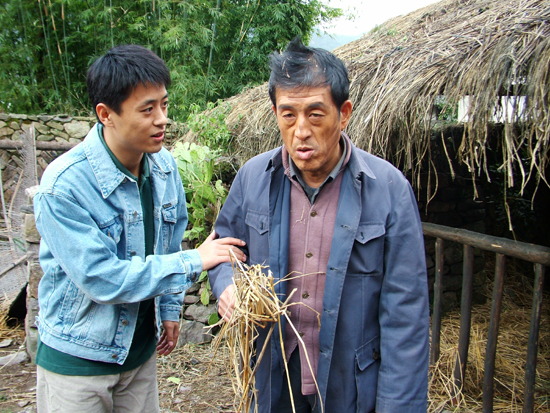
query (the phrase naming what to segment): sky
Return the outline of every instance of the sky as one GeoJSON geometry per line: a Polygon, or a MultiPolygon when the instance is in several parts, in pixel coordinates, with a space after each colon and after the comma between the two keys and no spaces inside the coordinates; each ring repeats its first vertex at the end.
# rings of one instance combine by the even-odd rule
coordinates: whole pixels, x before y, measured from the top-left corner
{"type": "Polygon", "coordinates": [[[337,21],[333,22],[333,27],[323,27],[326,31],[334,35],[359,37],[370,30],[377,25],[382,23],[391,18],[396,16],[405,14],[438,1],[439,0],[328,0],[328,5],[341,8],[345,15],[356,15],[355,19],[352,21],[344,16],[337,21]]]}

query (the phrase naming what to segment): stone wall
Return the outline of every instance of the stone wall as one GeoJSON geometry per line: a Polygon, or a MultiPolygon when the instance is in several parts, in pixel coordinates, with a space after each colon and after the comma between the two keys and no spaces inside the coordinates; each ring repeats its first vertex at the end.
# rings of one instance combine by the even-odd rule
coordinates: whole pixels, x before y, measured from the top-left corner
{"type": "MultiPolygon", "coordinates": [[[[34,124],[35,132],[35,138],[37,142],[57,142],[61,144],[75,145],[81,142],[92,126],[96,123],[96,118],[89,117],[70,116],[63,114],[53,116],[45,115],[34,115],[8,114],[0,113],[0,141],[21,141],[21,134],[27,132],[34,124]]],[[[0,165],[2,173],[2,180],[6,205],[10,202],[24,163],[23,155],[19,149],[0,149],[0,165]]],[[[51,161],[64,152],[64,150],[42,150],[38,149],[36,153],[37,175],[39,180],[42,175],[43,171],[51,161]]],[[[166,133],[165,145],[170,146],[182,133],[183,126],[169,120],[166,133]]]]}

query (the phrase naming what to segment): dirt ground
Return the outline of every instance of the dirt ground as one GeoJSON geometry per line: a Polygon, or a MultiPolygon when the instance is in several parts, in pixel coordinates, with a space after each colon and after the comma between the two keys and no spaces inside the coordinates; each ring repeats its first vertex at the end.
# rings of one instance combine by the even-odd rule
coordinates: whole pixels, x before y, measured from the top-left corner
{"type": "MultiPolygon", "coordinates": [[[[213,353],[211,345],[188,345],[178,348],[170,356],[158,358],[158,374],[161,412],[166,413],[196,413],[233,412],[233,393],[230,379],[223,364],[224,356],[223,352],[216,356],[216,360],[211,364],[213,353]]],[[[35,365],[29,361],[11,366],[0,366],[0,413],[36,413],[36,401],[35,397],[36,383],[35,365]]],[[[8,331],[4,330],[0,331],[0,342],[11,339],[11,343],[8,347],[0,348],[0,357],[7,356],[15,356],[19,352],[25,352],[24,333],[23,328],[16,328],[8,331]]]]}

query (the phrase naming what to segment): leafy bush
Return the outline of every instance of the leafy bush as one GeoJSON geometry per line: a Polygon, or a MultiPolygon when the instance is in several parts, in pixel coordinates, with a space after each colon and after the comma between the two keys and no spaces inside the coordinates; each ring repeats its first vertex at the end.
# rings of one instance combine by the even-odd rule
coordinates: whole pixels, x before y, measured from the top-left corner
{"type": "Polygon", "coordinates": [[[216,161],[220,156],[220,151],[212,150],[207,146],[201,146],[194,143],[184,142],[177,142],[173,151],[173,155],[176,160],[186,194],[190,228],[185,232],[184,237],[197,243],[203,242],[210,232],[217,215],[227,196],[228,192],[220,180],[213,181],[216,161]]]}

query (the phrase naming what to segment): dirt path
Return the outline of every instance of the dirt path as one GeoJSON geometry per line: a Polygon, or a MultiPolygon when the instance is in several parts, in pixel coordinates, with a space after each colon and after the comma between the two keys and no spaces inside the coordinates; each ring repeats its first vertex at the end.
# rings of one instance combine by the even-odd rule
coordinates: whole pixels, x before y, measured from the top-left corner
{"type": "MultiPolygon", "coordinates": [[[[216,361],[210,365],[212,358],[212,351],[210,345],[187,345],[175,350],[170,356],[159,358],[158,363],[158,373],[161,413],[193,413],[234,412],[233,405],[231,381],[227,375],[223,363],[223,353],[216,357],[216,361]]],[[[36,401],[35,397],[36,383],[35,365],[28,360],[26,362],[0,367],[0,413],[36,413],[36,401]]],[[[11,345],[0,349],[0,357],[7,356],[16,357],[17,353],[24,353],[24,332],[20,329],[16,329],[5,334],[5,330],[1,332],[0,341],[11,340],[11,345]]]]}

